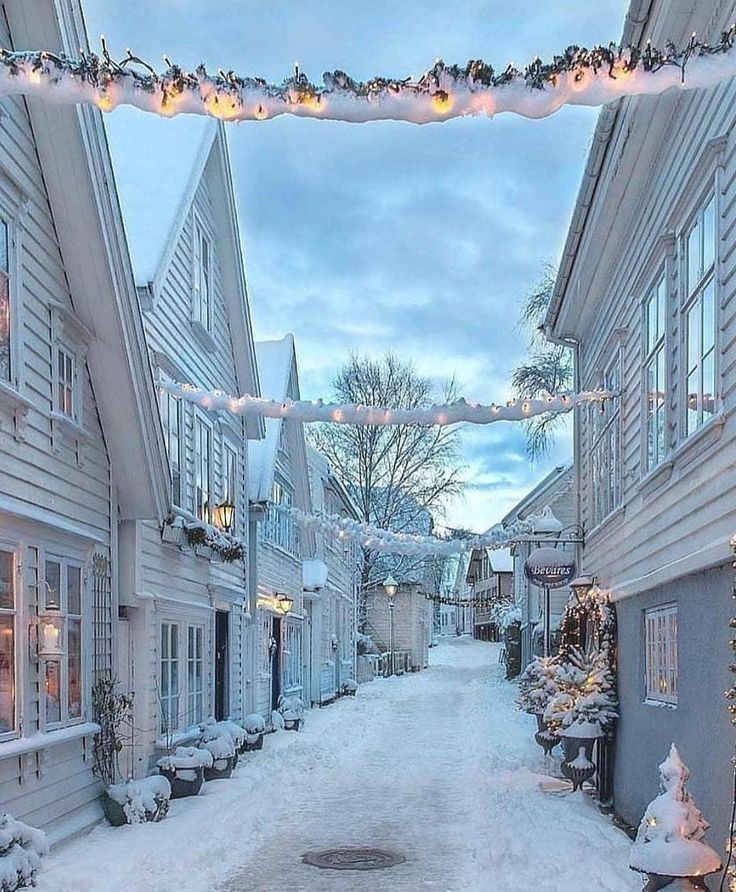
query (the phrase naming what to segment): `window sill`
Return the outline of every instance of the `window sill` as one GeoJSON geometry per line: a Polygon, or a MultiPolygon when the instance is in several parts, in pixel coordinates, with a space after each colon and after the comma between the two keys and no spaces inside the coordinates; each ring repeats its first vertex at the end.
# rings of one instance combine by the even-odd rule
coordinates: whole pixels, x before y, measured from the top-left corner
{"type": "Polygon", "coordinates": [[[638,491],[642,497],[647,497],[664,485],[671,479],[674,466],[674,462],[671,457],[662,460],[659,464],[645,474],[638,483],[638,491]]]}
{"type": "Polygon", "coordinates": [[[206,351],[212,353],[216,352],[216,344],[210,332],[198,321],[193,319],[191,323],[192,330],[194,334],[206,351]]]}
{"type": "Polygon", "coordinates": [[[65,439],[73,445],[77,452],[77,462],[81,465],[84,460],[84,448],[89,441],[89,435],[78,421],[56,410],[52,410],[49,414],[52,433],[52,448],[55,453],[59,453],[61,442],[65,439]]]}
{"type": "Polygon", "coordinates": [[[613,524],[617,524],[623,521],[625,514],[626,504],[621,504],[596,525],[585,537],[587,544],[594,538],[600,534],[607,531],[613,524]]]}
{"type": "Polygon", "coordinates": [[[52,731],[39,731],[29,737],[17,738],[6,743],[0,743],[0,759],[12,757],[26,754],[97,734],[100,730],[100,726],[92,722],[82,722],[52,731]]]}
{"type": "Polygon", "coordinates": [[[27,414],[29,410],[33,407],[33,403],[21,394],[20,391],[8,383],[0,381],[0,411],[2,411],[10,417],[12,422],[12,433],[15,439],[21,440],[27,414]]]}
{"type": "Polygon", "coordinates": [[[669,702],[647,698],[642,701],[643,705],[660,709],[675,710],[677,709],[677,704],[669,702]]]}
{"type": "Polygon", "coordinates": [[[724,430],[726,418],[725,413],[720,412],[699,429],[682,442],[671,455],[671,461],[683,468],[687,467],[716,445],[721,438],[724,430]]]}

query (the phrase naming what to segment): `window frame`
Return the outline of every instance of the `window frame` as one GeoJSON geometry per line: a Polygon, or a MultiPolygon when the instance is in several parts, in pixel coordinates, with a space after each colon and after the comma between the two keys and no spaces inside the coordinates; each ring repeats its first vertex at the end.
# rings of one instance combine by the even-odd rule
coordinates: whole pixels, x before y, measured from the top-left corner
{"type": "MultiPolygon", "coordinates": [[[[589,484],[588,507],[592,530],[598,528],[623,505],[621,406],[622,400],[618,398],[600,406],[590,404],[587,408],[588,448],[588,480],[589,484]],[[603,457],[607,463],[608,473],[608,487],[604,501],[601,487],[603,478],[596,471],[597,452],[602,451],[605,445],[607,454],[603,457]]],[[[621,350],[617,349],[600,376],[599,386],[620,393],[622,384],[622,363],[621,350]]]]}
{"type": "Polygon", "coordinates": [[[79,363],[77,352],[69,347],[64,341],[56,340],[53,346],[54,356],[53,393],[54,391],[53,411],[57,414],[72,422],[78,423],[80,405],[79,384],[79,363]],[[61,400],[62,387],[70,402],[70,411],[66,411],[65,400],[61,400]],[[71,380],[66,379],[66,368],[68,362],[71,367],[71,380]],[[63,358],[65,369],[65,374],[63,378],[60,365],[63,358]]]}
{"type": "Polygon", "coordinates": [[[6,731],[0,731],[0,743],[19,737],[21,733],[21,718],[20,703],[23,686],[24,675],[20,661],[19,631],[21,627],[21,611],[19,603],[19,588],[22,596],[22,586],[18,586],[18,568],[19,564],[17,548],[2,541],[0,545],[0,553],[10,555],[12,593],[13,597],[13,608],[0,608],[0,616],[10,616],[12,632],[12,686],[12,727],[6,731]]]}
{"type": "Polygon", "coordinates": [[[159,732],[163,735],[169,735],[180,729],[181,697],[181,646],[180,623],[172,620],[162,619],[159,626],[158,682],[159,686],[158,697],[159,701],[158,720],[159,732]],[[167,638],[168,648],[168,654],[164,657],[164,632],[165,626],[169,630],[167,638]],[[172,694],[172,669],[176,664],[176,691],[172,694]],[[164,694],[164,665],[167,665],[167,693],[164,694]],[[172,656],[173,649],[171,643],[176,637],[176,658],[172,656]]]}
{"type": "Polygon", "coordinates": [[[641,308],[642,354],[641,376],[642,384],[642,407],[641,414],[642,458],[643,476],[647,475],[662,464],[670,452],[668,386],[670,382],[668,325],[669,311],[667,265],[662,264],[644,293],[641,308]],[[658,444],[653,456],[650,447],[651,426],[661,413],[662,436],[661,451],[658,444]],[[657,395],[662,394],[661,402],[653,408],[650,399],[649,377],[650,369],[653,369],[657,395]],[[650,316],[649,309],[653,300],[657,300],[657,326],[654,339],[650,335],[650,316]],[[660,298],[662,303],[661,321],[659,315],[659,304],[660,298]]]}
{"type": "Polygon", "coordinates": [[[676,708],[678,702],[679,676],[678,633],[678,614],[676,601],[644,609],[643,614],[644,702],[676,708]],[[660,628],[665,634],[660,638],[660,628]]]}
{"type": "MultiPolygon", "coordinates": [[[[160,392],[159,409],[169,467],[170,485],[170,493],[173,505],[180,508],[184,507],[186,501],[185,496],[186,483],[185,474],[184,447],[185,419],[183,402],[163,387],[160,392]],[[172,435],[172,428],[170,424],[172,406],[176,406],[176,435],[172,435]],[[174,444],[176,462],[173,461],[174,444]],[[175,475],[174,470],[178,471],[178,481],[175,475]],[[176,438],[176,445],[172,442],[176,438]]],[[[171,379],[161,371],[158,379],[165,383],[170,383],[171,379]]]]}
{"type": "Polygon", "coordinates": [[[207,334],[211,334],[213,329],[214,303],[213,296],[213,239],[210,231],[198,214],[193,213],[192,235],[192,322],[201,327],[207,334]],[[206,290],[203,294],[203,282],[206,282],[206,290]],[[203,257],[208,261],[203,265],[203,257]],[[206,252],[201,251],[204,244],[206,252]]]}
{"type": "Polygon", "coordinates": [[[194,417],[193,444],[193,462],[194,466],[192,498],[192,513],[200,520],[209,524],[212,506],[213,456],[213,427],[201,413],[197,412],[194,417]],[[203,442],[207,442],[207,463],[205,467],[203,462],[204,458],[202,447],[203,442]],[[206,500],[203,499],[205,492],[201,484],[206,483],[206,500]]]}
{"type": "Polygon", "coordinates": [[[680,339],[680,385],[682,395],[679,424],[681,440],[686,443],[717,417],[720,403],[719,388],[719,293],[718,276],[719,254],[719,213],[718,192],[712,179],[707,189],[702,192],[681,231],[679,239],[680,255],[680,339]],[[706,250],[705,233],[705,213],[711,205],[713,209],[712,232],[712,263],[708,266],[698,270],[698,278],[690,283],[690,239],[695,228],[700,228],[699,263],[703,258],[706,250]],[[711,347],[705,351],[703,345],[704,297],[710,286],[711,291],[713,324],[711,347]],[[712,408],[710,414],[704,410],[705,396],[704,367],[710,356],[712,363],[712,408]],[[699,343],[695,365],[690,365],[690,314],[697,312],[697,338],[699,343]],[[690,414],[689,386],[688,382],[694,374],[697,380],[695,420],[690,414]]]}
{"type": "Polygon", "coordinates": [[[187,726],[199,724],[205,720],[206,702],[205,666],[205,628],[203,624],[197,623],[188,623],[186,627],[187,631],[187,646],[186,661],[187,665],[186,682],[187,726]],[[199,686],[192,689],[191,679],[197,677],[192,675],[192,668],[193,664],[195,669],[199,666],[199,686]],[[192,656],[192,634],[194,632],[195,656],[192,656]],[[197,656],[197,637],[199,652],[197,656]],[[199,701],[199,709],[196,702],[197,697],[199,701]]]}
{"type": "Polygon", "coordinates": [[[23,328],[22,275],[22,266],[20,260],[22,249],[22,220],[26,199],[7,178],[0,173],[0,216],[7,227],[8,237],[8,272],[9,338],[9,378],[0,377],[0,396],[5,395],[12,401],[17,396],[20,410],[27,409],[25,399],[20,396],[25,379],[25,368],[22,335],[23,328]]]}

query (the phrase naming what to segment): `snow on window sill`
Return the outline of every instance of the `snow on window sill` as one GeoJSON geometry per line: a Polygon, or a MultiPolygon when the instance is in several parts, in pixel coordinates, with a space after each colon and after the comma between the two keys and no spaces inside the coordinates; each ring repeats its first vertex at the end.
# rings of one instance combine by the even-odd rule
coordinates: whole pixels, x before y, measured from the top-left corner
{"type": "Polygon", "coordinates": [[[17,738],[6,743],[0,743],[0,759],[22,755],[58,745],[78,739],[95,735],[100,732],[100,726],[92,722],[84,722],[51,731],[39,731],[29,737],[17,738]]]}

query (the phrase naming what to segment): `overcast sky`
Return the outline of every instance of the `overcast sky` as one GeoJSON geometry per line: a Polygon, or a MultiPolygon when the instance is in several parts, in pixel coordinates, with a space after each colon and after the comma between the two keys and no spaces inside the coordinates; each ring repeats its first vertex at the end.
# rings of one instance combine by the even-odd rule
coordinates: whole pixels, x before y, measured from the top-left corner
{"type": "MultiPolygon", "coordinates": [[[[560,255],[597,113],[585,108],[566,108],[552,118],[536,122],[506,115],[495,119],[466,119],[422,126],[386,122],[356,125],[281,117],[272,121],[228,125],[256,337],[262,339],[295,333],[303,398],[328,396],[333,373],[352,350],[377,355],[389,349],[414,362],[420,372],[438,378],[455,375],[467,399],[486,402],[508,398],[510,372],[524,353],[525,341],[516,324],[519,304],[546,264],[560,255]]],[[[619,39],[627,4],[622,0],[550,0],[545,4],[523,0],[462,0],[454,4],[429,4],[424,0],[257,2],[250,0],[125,0],[83,0],[91,41],[104,32],[115,55],[127,46],[158,66],[162,53],[188,68],[204,63],[277,81],[290,74],[295,61],[317,82],[324,70],[341,68],[360,80],[378,74],[401,76],[421,73],[439,57],[450,63],[481,57],[500,67],[511,60],[520,65],[537,55],[547,58],[572,43],[587,44],[619,39]]],[[[464,498],[448,507],[447,522],[481,530],[499,519],[554,466],[571,458],[570,435],[561,435],[548,461],[529,465],[521,426],[501,423],[463,432],[468,487],[464,498]]]]}

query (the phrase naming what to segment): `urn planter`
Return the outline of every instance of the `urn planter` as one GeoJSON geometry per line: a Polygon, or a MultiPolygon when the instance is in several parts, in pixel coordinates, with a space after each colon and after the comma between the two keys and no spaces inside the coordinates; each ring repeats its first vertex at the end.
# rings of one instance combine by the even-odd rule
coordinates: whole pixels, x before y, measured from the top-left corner
{"type": "Polygon", "coordinates": [[[561,766],[562,774],[572,782],[574,792],[582,788],[583,784],[594,776],[596,768],[592,758],[596,739],[602,736],[601,729],[599,723],[577,722],[559,732],[562,740],[564,756],[561,766]]]}
{"type": "Polygon", "coordinates": [[[204,774],[205,770],[204,766],[196,766],[198,767],[179,769],[167,769],[159,767],[160,774],[167,778],[171,786],[171,799],[176,799],[189,797],[198,795],[204,782],[204,774]]]}
{"type": "Polygon", "coordinates": [[[545,756],[549,756],[553,749],[557,746],[560,741],[559,737],[555,731],[551,730],[542,713],[535,713],[537,724],[537,731],[535,734],[535,740],[539,746],[543,748],[545,756]]]}
{"type": "Polygon", "coordinates": [[[263,748],[264,733],[261,733],[254,735],[249,734],[241,747],[240,752],[242,753],[260,750],[263,748]]]}
{"type": "Polygon", "coordinates": [[[122,804],[113,799],[107,792],[104,792],[101,800],[104,813],[109,823],[114,827],[119,827],[127,824],[127,819],[122,804]]]}
{"type": "Polygon", "coordinates": [[[226,779],[231,776],[234,768],[235,756],[229,756],[225,758],[214,759],[212,766],[204,769],[204,777],[206,781],[210,781],[220,779],[226,779]]]}

